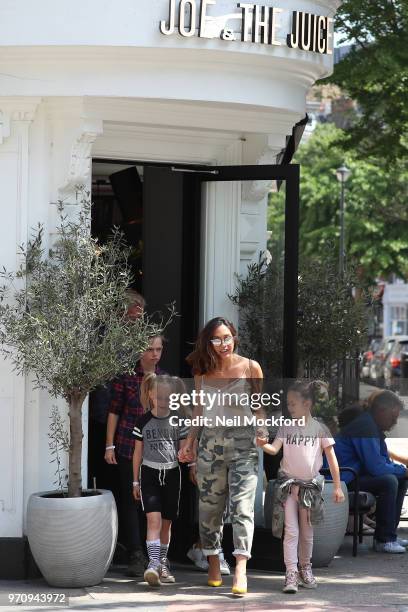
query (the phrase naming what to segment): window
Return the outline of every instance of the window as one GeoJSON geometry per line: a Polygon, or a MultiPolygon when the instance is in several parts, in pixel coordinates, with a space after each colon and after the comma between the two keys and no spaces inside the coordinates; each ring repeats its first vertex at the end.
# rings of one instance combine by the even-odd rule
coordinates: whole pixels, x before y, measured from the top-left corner
{"type": "Polygon", "coordinates": [[[407,305],[399,305],[397,306],[391,306],[391,333],[394,335],[408,334],[408,310],[407,305]]]}

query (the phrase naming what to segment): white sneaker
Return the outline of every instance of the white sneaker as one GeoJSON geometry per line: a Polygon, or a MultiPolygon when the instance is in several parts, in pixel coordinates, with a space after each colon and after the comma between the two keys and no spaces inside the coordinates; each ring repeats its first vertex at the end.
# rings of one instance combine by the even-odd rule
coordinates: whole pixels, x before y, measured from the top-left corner
{"type": "Polygon", "coordinates": [[[381,552],[395,554],[401,554],[406,552],[406,548],[402,546],[396,541],[391,541],[383,543],[375,541],[374,544],[374,550],[377,552],[381,552]]]}
{"type": "Polygon", "coordinates": [[[404,547],[408,547],[408,541],[407,539],[397,538],[397,542],[400,546],[404,547]]]}
{"type": "Polygon", "coordinates": [[[196,567],[202,571],[208,571],[208,562],[206,556],[203,554],[202,549],[195,546],[192,546],[189,550],[186,555],[194,564],[196,567]]]}
{"type": "Polygon", "coordinates": [[[160,568],[160,582],[163,583],[175,583],[175,577],[172,575],[169,562],[167,558],[163,558],[161,561],[160,568]]]}
{"type": "Polygon", "coordinates": [[[294,594],[298,592],[298,588],[299,578],[298,572],[293,570],[289,570],[291,571],[286,571],[284,587],[283,588],[283,592],[286,593],[294,594]]]}
{"type": "Polygon", "coordinates": [[[148,568],[145,570],[144,575],[144,580],[151,586],[160,586],[161,582],[160,581],[160,565],[157,565],[152,562],[149,562],[148,568]]]}
{"type": "Polygon", "coordinates": [[[220,552],[219,555],[220,567],[220,571],[221,575],[230,575],[230,569],[229,565],[225,559],[223,552],[220,552]]]}
{"type": "Polygon", "coordinates": [[[310,563],[309,564],[301,565],[299,567],[299,575],[298,584],[304,588],[313,589],[317,588],[317,582],[312,572],[312,567],[310,563]]]}

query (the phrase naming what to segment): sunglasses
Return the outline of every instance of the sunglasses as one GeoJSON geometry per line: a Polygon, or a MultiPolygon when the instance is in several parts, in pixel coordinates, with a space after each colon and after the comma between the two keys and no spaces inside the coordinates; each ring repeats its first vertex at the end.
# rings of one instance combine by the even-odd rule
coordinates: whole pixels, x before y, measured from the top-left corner
{"type": "Polygon", "coordinates": [[[233,336],[230,335],[223,338],[224,339],[218,338],[214,338],[210,339],[211,344],[216,347],[220,347],[222,345],[230,346],[234,341],[233,336]]]}

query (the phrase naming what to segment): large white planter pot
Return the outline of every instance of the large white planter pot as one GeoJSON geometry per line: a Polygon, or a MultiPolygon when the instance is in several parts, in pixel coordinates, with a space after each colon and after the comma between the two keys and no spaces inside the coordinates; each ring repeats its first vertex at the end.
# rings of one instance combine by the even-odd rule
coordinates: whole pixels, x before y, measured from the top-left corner
{"type": "Polygon", "coordinates": [[[333,487],[333,482],[326,482],[323,493],[325,514],[324,521],[314,527],[314,541],[312,561],[314,567],[326,567],[331,561],[338,551],[344,540],[347,527],[349,511],[348,492],[345,483],[341,482],[342,489],[345,496],[345,502],[339,504],[332,501],[333,487]]]}
{"type": "Polygon", "coordinates": [[[89,491],[79,498],[63,498],[55,496],[55,492],[36,493],[31,495],[28,502],[27,517],[27,536],[34,559],[49,585],[59,587],[84,587],[99,584],[103,579],[109,567],[115,550],[118,528],[117,510],[114,498],[111,492],[106,490],[98,490],[96,495],[89,491]]]}
{"type": "MultiPolygon", "coordinates": [[[[312,561],[314,567],[324,567],[329,564],[339,549],[344,539],[347,526],[349,509],[348,496],[347,488],[344,482],[341,482],[342,489],[345,496],[345,502],[339,504],[332,502],[333,484],[326,481],[323,493],[325,518],[323,522],[314,526],[314,541],[312,561]]],[[[264,512],[265,526],[270,529],[272,525],[272,497],[274,482],[272,479],[268,484],[265,495],[264,512]]]]}

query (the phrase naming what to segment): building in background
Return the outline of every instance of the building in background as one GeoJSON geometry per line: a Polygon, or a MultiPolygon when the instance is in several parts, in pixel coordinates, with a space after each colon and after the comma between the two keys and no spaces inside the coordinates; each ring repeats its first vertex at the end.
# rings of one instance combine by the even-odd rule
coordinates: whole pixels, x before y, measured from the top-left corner
{"type": "Polygon", "coordinates": [[[393,283],[386,283],[382,300],[383,304],[383,336],[400,335],[408,335],[408,284],[400,280],[393,283]]]}

